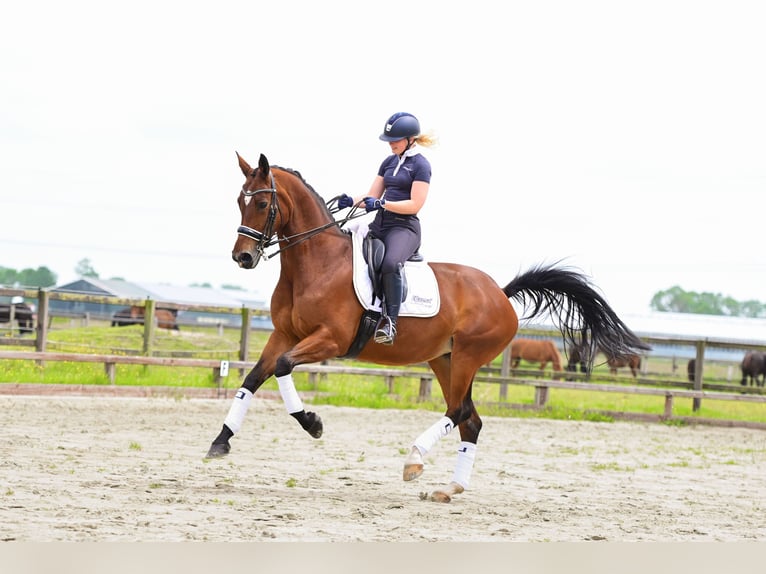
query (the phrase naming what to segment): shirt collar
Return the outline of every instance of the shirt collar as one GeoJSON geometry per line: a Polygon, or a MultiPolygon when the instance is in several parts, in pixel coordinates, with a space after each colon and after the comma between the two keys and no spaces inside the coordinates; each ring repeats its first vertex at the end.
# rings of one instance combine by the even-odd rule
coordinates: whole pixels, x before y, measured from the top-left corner
{"type": "Polygon", "coordinates": [[[395,176],[406,159],[413,156],[417,155],[421,152],[416,146],[416,144],[414,144],[402,154],[398,161],[398,163],[394,170],[393,175],[395,176]]]}

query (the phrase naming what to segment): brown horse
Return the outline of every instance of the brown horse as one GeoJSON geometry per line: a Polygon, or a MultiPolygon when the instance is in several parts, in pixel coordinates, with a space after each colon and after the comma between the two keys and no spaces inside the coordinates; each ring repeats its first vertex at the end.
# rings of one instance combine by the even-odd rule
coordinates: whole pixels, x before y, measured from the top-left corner
{"type": "Polygon", "coordinates": [[[585,342],[581,342],[569,346],[567,350],[567,371],[572,372],[576,372],[579,364],[580,372],[585,373],[590,371],[597,355],[601,353],[605,356],[607,365],[609,366],[610,374],[616,375],[619,368],[629,367],[634,378],[636,378],[641,365],[641,356],[635,353],[631,353],[618,355],[612,352],[599,347],[594,350],[585,342]]]}
{"type": "Polygon", "coordinates": [[[637,354],[633,354],[623,357],[613,357],[607,356],[607,364],[612,375],[616,375],[619,368],[629,367],[633,377],[637,378],[638,371],[641,366],[641,357],[637,354]]]}
{"type": "Polygon", "coordinates": [[[518,368],[521,360],[540,363],[540,370],[544,370],[548,363],[551,362],[554,371],[561,371],[561,355],[552,340],[541,340],[521,338],[514,338],[511,344],[511,365],[514,369],[518,368]]]}
{"type": "Polygon", "coordinates": [[[468,486],[482,423],[471,397],[473,379],[479,368],[493,360],[508,346],[517,332],[519,319],[509,298],[531,306],[529,315],[557,316],[564,340],[576,341],[584,331],[591,340],[621,356],[647,348],[580,273],[554,265],[533,267],[501,288],[490,276],[474,268],[453,263],[430,263],[438,283],[440,307],[432,318],[400,317],[396,342],[389,347],[362,339],[362,346],[354,343],[369,321],[352,285],[352,236],[340,228],[357,212],[354,206],[343,221],[336,221],[328,206],[337,206],[337,196],[326,203],[296,171],[271,165],[262,153],[255,169],[237,154],[245,181],[238,195],[241,222],[231,256],[242,269],[253,269],[261,259],[280,255],[280,277],[271,298],[271,316],[274,328],[254,368],[246,376],[231,405],[222,428],[207,452],[208,459],[229,454],[231,437],[240,429],[254,393],[274,374],[288,413],[315,439],[321,436],[324,428],[318,414],[305,410],[291,378],[295,366],[346,356],[385,365],[404,365],[427,362],[438,379],[446,404],[446,414],[417,437],[404,463],[403,477],[407,482],[422,475],[425,453],[457,426],[461,440],[451,483],[431,494],[431,500],[446,502],[468,486]],[[276,253],[267,254],[265,249],[278,245],[276,253]]]}
{"type": "MultiPolygon", "coordinates": [[[[118,310],[113,314],[111,326],[123,326],[137,324],[144,324],[145,307],[136,305],[118,310]]],[[[158,327],[171,330],[179,330],[177,323],[177,310],[173,309],[156,308],[155,315],[158,327]]]]}
{"type": "Polygon", "coordinates": [[[749,378],[750,386],[756,386],[763,387],[766,382],[766,354],[759,351],[748,351],[743,358],[741,365],[741,370],[742,374],[741,385],[746,386],[749,378]]]}

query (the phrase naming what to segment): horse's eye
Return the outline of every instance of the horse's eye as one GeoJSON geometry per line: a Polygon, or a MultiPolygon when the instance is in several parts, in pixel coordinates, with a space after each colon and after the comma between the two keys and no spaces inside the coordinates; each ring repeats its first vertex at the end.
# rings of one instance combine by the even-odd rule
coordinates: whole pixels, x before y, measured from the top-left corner
{"type": "Polygon", "coordinates": [[[268,206],[268,202],[264,200],[258,202],[258,208],[259,210],[263,210],[267,208],[268,206]]]}

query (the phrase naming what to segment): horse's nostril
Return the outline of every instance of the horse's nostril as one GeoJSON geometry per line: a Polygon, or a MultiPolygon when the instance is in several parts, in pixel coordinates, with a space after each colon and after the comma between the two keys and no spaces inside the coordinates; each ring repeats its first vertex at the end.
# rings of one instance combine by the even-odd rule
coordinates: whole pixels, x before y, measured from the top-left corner
{"type": "Polygon", "coordinates": [[[242,252],[235,256],[234,255],[234,259],[241,267],[248,268],[252,267],[253,260],[252,255],[246,252],[242,252]]]}

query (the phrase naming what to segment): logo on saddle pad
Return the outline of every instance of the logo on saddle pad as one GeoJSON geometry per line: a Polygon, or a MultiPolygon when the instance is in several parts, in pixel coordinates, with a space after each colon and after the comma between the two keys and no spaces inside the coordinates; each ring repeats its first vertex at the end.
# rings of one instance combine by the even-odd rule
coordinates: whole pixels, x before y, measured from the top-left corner
{"type": "MultiPolygon", "coordinates": [[[[438,314],[440,305],[438,285],[432,269],[425,261],[407,261],[404,266],[403,272],[406,284],[406,296],[401,306],[399,316],[424,317],[431,317],[438,314]]],[[[363,244],[367,231],[367,227],[359,226],[355,229],[351,229],[353,248],[353,277],[354,289],[360,303],[365,310],[381,311],[381,302],[375,295],[367,264],[364,257],[363,244]]]]}

